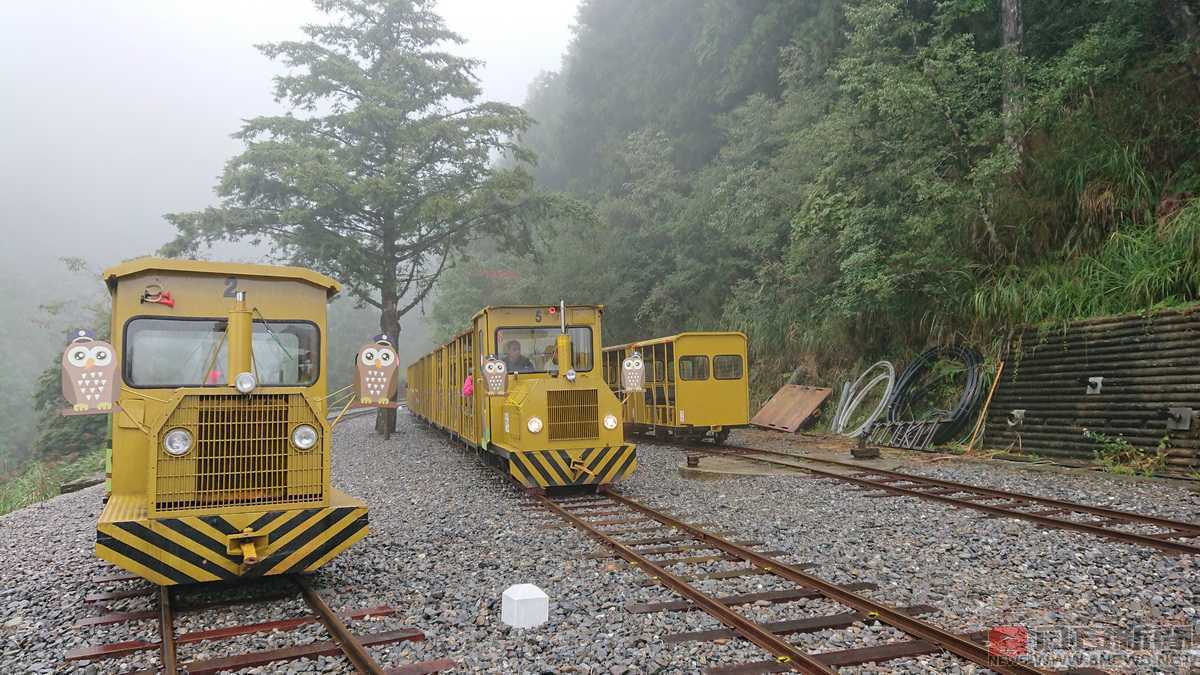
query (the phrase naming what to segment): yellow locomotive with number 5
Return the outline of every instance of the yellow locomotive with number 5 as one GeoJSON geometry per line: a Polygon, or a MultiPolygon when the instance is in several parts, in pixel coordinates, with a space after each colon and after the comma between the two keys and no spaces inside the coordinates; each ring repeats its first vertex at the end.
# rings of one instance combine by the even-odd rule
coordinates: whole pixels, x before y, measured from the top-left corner
{"type": "MultiPolygon", "coordinates": [[[[120,365],[113,372],[112,405],[103,410],[78,404],[63,414],[111,413],[112,491],[97,523],[97,556],[161,586],[315,570],[367,534],[367,505],[330,486],[330,426],[327,420],[326,305],[341,288],[332,278],[301,268],[142,258],[105,270],[104,277],[112,296],[112,354],[120,365]]],[[[89,367],[97,360],[82,333],[63,357],[89,367]]],[[[87,397],[95,379],[64,370],[64,378],[81,384],[87,397]]]]}
{"type": "MultiPolygon", "coordinates": [[[[617,482],[631,475],[637,467],[636,447],[624,441],[621,404],[601,377],[599,358],[603,307],[598,305],[558,306],[508,306],[484,308],[472,318],[471,327],[411,365],[407,373],[407,408],[414,414],[480,450],[485,457],[527,488],[540,489],[574,486],[601,486],[617,482]]],[[[639,382],[642,371],[640,361],[634,369],[631,361],[630,376],[639,382]]]]}

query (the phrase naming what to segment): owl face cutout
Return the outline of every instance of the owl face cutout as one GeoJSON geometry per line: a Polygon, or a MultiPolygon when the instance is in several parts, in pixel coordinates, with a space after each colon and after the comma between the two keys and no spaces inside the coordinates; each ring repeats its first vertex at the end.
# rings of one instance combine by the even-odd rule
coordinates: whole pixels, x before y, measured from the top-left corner
{"type": "Polygon", "coordinates": [[[396,360],[396,352],[389,347],[377,345],[374,345],[363,348],[360,352],[360,358],[361,362],[368,366],[373,367],[386,368],[395,364],[396,360]]]}
{"type": "Polygon", "coordinates": [[[623,390],[628,393],[644,392],[645,375],[644,364],[640,352],[634,351],[623,360],[621,376],[623,390]]]}
{"type": "Polygon", "coordinates": [[[484,378],[485,389],[488,396],[501,396],[507,394],[507,367],[503,360],[498,358],[493,355],[488,357],[484,362],[482,368],[484,378]]]}
{"type": "Polygon", "coordinates": [[[357,384],[360,404],[369,406],[388,405],[391,401],[392,394],[395,388],[398,365],[397,352],[388,344],[375,343],[360,348],[357,357],[357,384]]]}
{"type": "Polygon", "coordinates": [[[67,347],[62,356],[62,394],[76,413],[109,413],[113,410],[116,392],[120,386],[115,352],[111,344],[93,339],[89,336],[81,336],[73,340],[67,347]]]}

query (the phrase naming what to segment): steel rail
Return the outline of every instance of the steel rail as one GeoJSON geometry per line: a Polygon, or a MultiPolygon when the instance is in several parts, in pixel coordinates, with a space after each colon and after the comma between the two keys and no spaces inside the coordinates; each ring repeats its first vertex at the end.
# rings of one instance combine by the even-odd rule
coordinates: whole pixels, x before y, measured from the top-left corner
{"type": "Polygon", "coordinates": [[[691,601],[740,635],[773,655],[778,662],[794,671],[827,675],[837,671],[730,608],[716,599],[704,593],[635,550],[594,527],[591,523],[572,513],[544,495],[530,493],[532,497],[548,509],[605,545],[613,549],[629,562],[637,565],[653,579],[691,601]]]}
{"type": "MultiPolygon", "coordinates": [[[[177,604],[177,587],[164,586],[88,595],[84,602],[98,602],[136,597],[158,597],[158,607],[144,611],[118,612],[82,619],[71,627],[76,628],[158,620],[158,641],[138,639],[76,647],[63,655],[66,661],[92,661],[125,657],[138,652],[160,651],[161,666],[137,673],[216,673],[317,656],[344,656],[360,674],[392,672],[405,675],[423,675],[443,670],[454,663],[447,659],[410,663],[385,672],[364,648],[410,640],[425,640],[425,635],[419,629],[410,628],[358,635],[352,634],[344,622],[368,617],[394,615],[396,610],[386,605],[334,614],[321,597],[303,580],[293,576],[289,580],[313,611],[296,617],[176,634],[174,623],[176,613],[270,601],[296,597],[296,593],[270,593],[263,596],[177,604]],[[314,623],[321,623],[331,635],[326,640],[179,663],[176,646],[191,643],[224,640],[244,635],[293,630],[314,623]]],[[[119,577],[107,577],[97,582],[130,581],[138,578],[127,575],[119,577]]]]}
{"type": "Polygon", "coordinates": [[[722,456],[741,457],[758,462],[802,470],[824,478],[829,478],[877,490],[882,490],[901,495],[933,500],[963,508],[968,508],[1004,517],[1013,517],[1031,521],[1050,527],[1078,531],[1127,543],[1139,544],[1172,553],[1200,554],[1200,546],[1129,532],[1019,510],[1009,507],[981,504],[976,501],[899,486],[884,482],[825,471],[794,462],[816,462],[833,464],[913,482],[1017,502],[1030,502],[1056,507],[1062,510],[1099,515],[1113,520],[1138,522],[1200,535],[1200,526],[1192,524],[1069,502],[1002,491],[890,471],[873,469],[859,465],[827,460],[817,459],[786,453],[734,446],[722,448],[705,448],[687,446],[691,449],[722,456]],[[780,455],[790,457],[791,462],[752,456],[756,453],[762,455],[780,455]]]}
{"type": "Polygon", "coordinates": [[[743,559],[764,571],[818,590],[829,599],[864,613],[870,618],[877,618],[911,636],[934,644],[951,653],[1002,674],[1023,675],[1039,674],[1048,672],[990,653],[988,648],[914,617],[910,616],[895,608],[854,593],[790,565],[688,524],[611,490],[607,490],[603,493],[616,501],[665,525],[680,530],[729,554],[743,559]]]}
{"type": "Polygon", "coordinates": [[[384,675],[384,671],[343,622],[324,601],[304,578],[295,575],[292,580],[300,590],[307,604],[316,612],[322,623],[335,639],[344,654],[358,672],[369,675],[384,675]]]}
{"type": "Polygon", "coordinates": [[[176,644],[174,630],[174,613],[171,604],[171,586],[159,586],[159,607],[160,655],[164,675],[177,675],[178,670],[176,644]]]}
{"type": "Polygon", "coordinates": [[[773,450],[766,450],[736,446],[722,446],[731,449],[787,457],[804,461],[855,469],[862,472],[927,483],[949,488],[959,488],[963,490],[1008,499],[1016,499],[1093,515],[1159,526],[1165,528],[1196,532],[1200,537],[1200,524],[1191,523],[1120,510],[1094,506],[1022,493],[1006,491],[883,469],[822,458],[816,458],[773,450]]]}

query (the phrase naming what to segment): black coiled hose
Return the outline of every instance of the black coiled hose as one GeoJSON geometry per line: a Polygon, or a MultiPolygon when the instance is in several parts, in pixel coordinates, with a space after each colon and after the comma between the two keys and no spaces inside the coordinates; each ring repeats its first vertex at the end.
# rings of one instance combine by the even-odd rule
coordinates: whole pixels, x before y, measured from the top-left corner
{"type": "Polygon", "coordinates": [[[891,401],[888,406],[887,419],[891,422],[910,421],[899,419],[901,413],[914,402],[923,389],[917,386],[923,375],[941,360],[957,360],[964,364],[966,371],[966,381],[956,405],[949,410],[935,410],[927,419],[937,419],[942,422],[933,439],[933,443],[945,443],[960,436],[979,405],[984,388],[980,372],[983,359],[979,353],[969,348],[960,346],[940,346],[924,352],[908,365],[897,379],[891,401]]]}

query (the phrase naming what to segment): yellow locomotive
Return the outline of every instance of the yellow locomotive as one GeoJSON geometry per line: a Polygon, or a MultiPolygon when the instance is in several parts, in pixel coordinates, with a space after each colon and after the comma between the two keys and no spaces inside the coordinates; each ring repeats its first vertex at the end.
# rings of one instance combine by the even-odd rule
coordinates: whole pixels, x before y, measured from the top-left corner
{"type": "Polygon", "coordinates": [[[112,345],[94,348],[82,330],[64,355],[64,392],[76,399],[68,414],[111,413],[112,491],[97,523],[97,556],[161,586],[315,570],[367,534],[367,505],[330,486],[330,426],[327,420],[326,305],[341,288],[332,278],[301,268],[142,258],[106,270],[103,275],[112,296],[112,345]],[[115,384],[103,406],[91,406],[96,381],[115,384]],[[104,360],[120,362],[117,370],[87,374],[104,360]]]}
{"type": "Polygon", "coordinates": [[[652,432],[660,438],[672,437],[685,442],[697,441],[710,434],[717,444],[724,443],[732,429],[749,425],[749,380],[747,366],[747,337],[739,332],[687,332],[679,334],[608,347],[603,350],[603,376],[617,396],[624,398],[624,414],[629,431],[652,432]],[[624,361],[633,353],[638,353],[645,363],[644,391],[630,396],[622,384],[624,361]]]}
{"type": "MultiPolygon", "coordinates": [[[[412,413],[484,452],[485,456],[527,488],[540,489],[568,486],[596,486],[614,483],[631,475],[637,467],[636,446],[624,442],[620,403],[603,381],[596,357],[600,352],[602,305],[561,306],[517,306],[487,307],[473,316],[471,327],[412,364],[407,371],[406,403],[412,413]]],[[[641,374],[641,363],[630,363],[629,373],[641,374]]]]}

